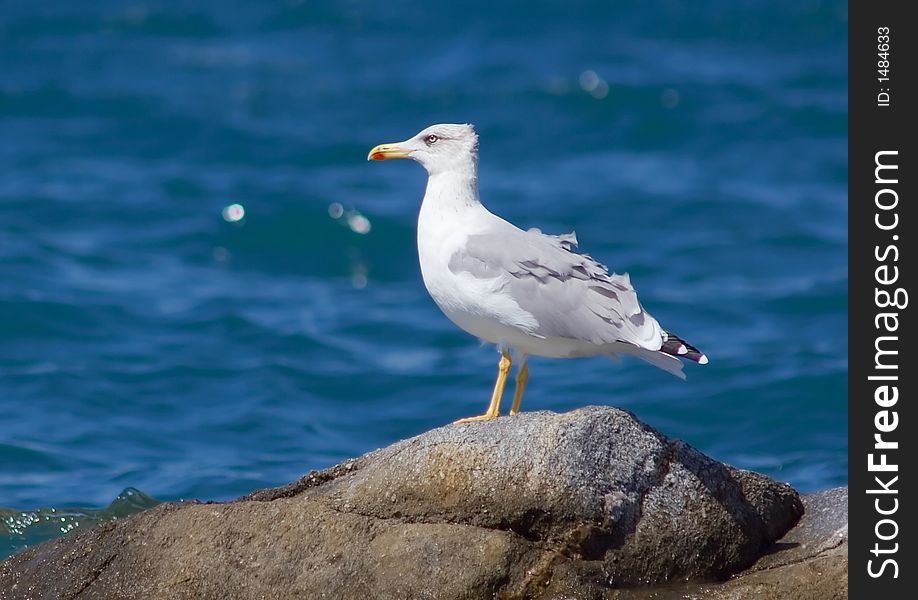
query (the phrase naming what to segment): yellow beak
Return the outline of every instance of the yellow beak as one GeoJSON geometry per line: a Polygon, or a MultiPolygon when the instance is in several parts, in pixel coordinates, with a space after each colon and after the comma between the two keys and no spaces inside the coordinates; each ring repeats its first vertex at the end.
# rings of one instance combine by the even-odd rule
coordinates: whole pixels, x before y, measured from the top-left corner
{"type": "Polygon", "coordinates": [[[367,160],[383,160],[395,158],[407,158],[411,152],[402,148],[396,143],[391,143],[389,144],[381,144],[374,147],[368,154],[367,160]]]}

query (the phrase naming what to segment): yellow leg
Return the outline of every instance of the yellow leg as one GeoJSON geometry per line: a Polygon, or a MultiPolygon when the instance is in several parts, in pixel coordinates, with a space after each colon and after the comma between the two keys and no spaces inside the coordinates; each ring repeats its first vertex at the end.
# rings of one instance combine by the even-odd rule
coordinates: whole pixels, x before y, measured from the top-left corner
{"type": "Polygon", "coordinates": [[[516,382],[513,401],[510,412],[510,416],[518,414],[522,396],[528,380],[528,364],[524,363],[516,378],[516,382]]]}
{"type": "Polygon", "coordinates": [[[460,419],[454,423],[464,423],[494,418],[499,416],[499,410],[501,398],[507,377],[511,367],[511,361],[509,353],[503,351],[499,363],[499,370],[489,406],[486,412],[482,415],[460,419]]]}

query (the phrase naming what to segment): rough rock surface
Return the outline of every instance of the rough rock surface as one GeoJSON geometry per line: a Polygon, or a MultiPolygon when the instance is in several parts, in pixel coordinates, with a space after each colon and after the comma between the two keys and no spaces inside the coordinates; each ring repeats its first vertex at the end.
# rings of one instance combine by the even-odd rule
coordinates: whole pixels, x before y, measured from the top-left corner
{"type": "Polygon", "coordinates": [[[571,592],[581,598],[619,597],[643,591],[618,589],[638,585],[724,579],[754,564],[763,551],[795,525],[804,509],[793,489],[758,474],[719,464],[686,444],[670,440],[621,409],[590,407],[563,414],[540,412],[463,425],[448,425],[306,477],[285,487],[260,491],[230,503],[166,504],[126,519],[71,534],[16,554],[0,566],[0,597],[111,598],[482,598],[553,597],[571,592]]]}
{"type": "MultiPolygon", "coordinates": [[[[848,491],[846,486],[804,496],[805,514],[797,526],[767,550],[751,568],[722,583],[694,583],[639,589],[611,590],[599,596],[607,600],[745,600],[753,598],[757,600],[842,600],[848,598],[848,491]]],[[[544,597],[572,597],[568,594],[560,593],[544,597]]]]}
{"type": "Polygon", "coordinates": [[[703,586],[697,590],[697,597],[715,600],[737,600],[745,598],[755,598],[765,600],[782,600],[788,598],[808,600],[846,599],[848,594],[848,488],[835,488],[826,491],[808,495],[803,498],[806,512],[800,523],[785,536],[745,573],[738,577],[718,586],[703,586]]]}

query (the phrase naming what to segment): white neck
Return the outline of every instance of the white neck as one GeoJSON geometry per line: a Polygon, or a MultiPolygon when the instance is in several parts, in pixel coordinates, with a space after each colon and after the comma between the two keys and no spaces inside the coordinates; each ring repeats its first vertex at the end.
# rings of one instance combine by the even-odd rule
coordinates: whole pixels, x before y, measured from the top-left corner
{"type": "Polygon", "coordinates": [[[429,285],[436,277],[436,269],[445,270],[452,253],[463,244],[467,236],[477,230],[481,224],[487,222],[490,213],[484,208],[479,199],[474,168],[470,169],[443,171],[429,176],[425,195],[419,210],[417,232],[418,250],[425,281],[429,285]]]}
{"type": "Polygon", "coordinates": [[[490,214],[482,205],[478,197],[477,180],[474,169],[443,171],[429,175],[425,193],[418,216],[417,231],[417,244],[421,270],[425,284],[436,301],[442,294],[436,290],[448,284],[449,264],[452,255],[463,246],[468,236],[478,230],[490,214]]]}
{"type": "Polygon", "coordinates": [[[425,208],[434,210],[439,213],[452,214],[463,212],[470,208],[475,208],[481,206],[478,192],[477,179],[474,168],[470,169],[453,170],[436,173],[429,176],[422,205],[422,212],[425,208]]]}

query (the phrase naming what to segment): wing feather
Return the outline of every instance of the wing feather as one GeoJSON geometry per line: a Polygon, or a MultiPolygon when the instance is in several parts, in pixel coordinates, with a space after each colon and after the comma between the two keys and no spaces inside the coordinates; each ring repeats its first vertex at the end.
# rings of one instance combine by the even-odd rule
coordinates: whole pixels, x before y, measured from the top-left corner
{"type": "Polygon", "coordinates": [[[508,229],[469,236],[466,245],[451,257],[449,268],[455,273],[466,272],[477,278],[487,279],[502,278],[501,291],[507,293],[538,321],[536,335],[582,340],[598,345],[623,342],[651,351],[660,350],[664,337],[658,322],[643,309],[627,274],[610,273],[607,267],[590,256],[577,251],[577,241],[574,233],[558,236],[546,235],[537,230],[508,229]]]}

